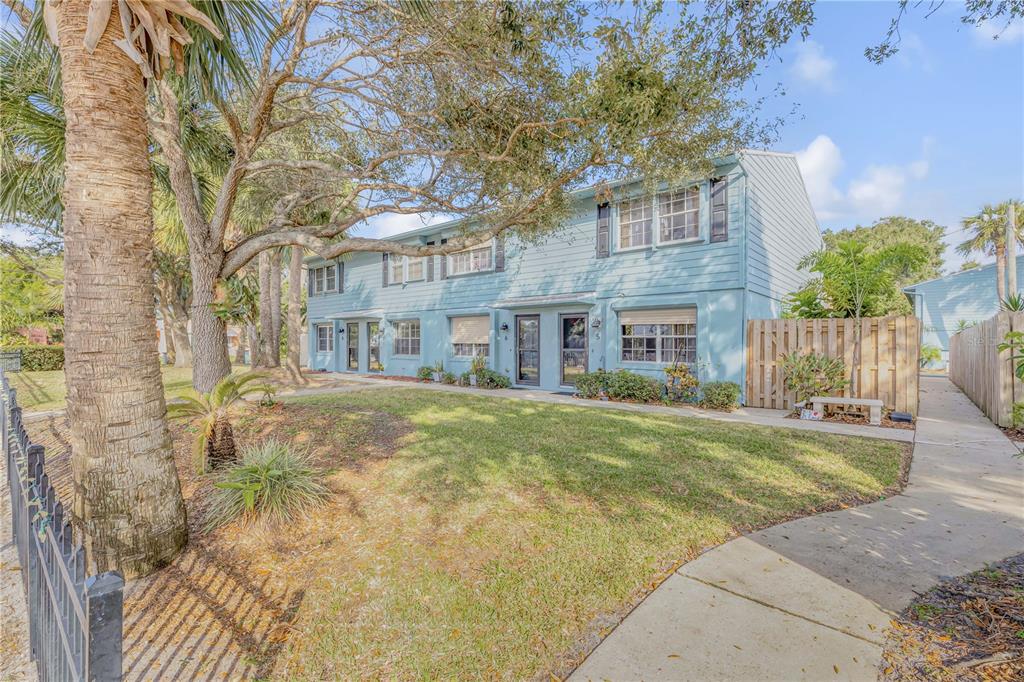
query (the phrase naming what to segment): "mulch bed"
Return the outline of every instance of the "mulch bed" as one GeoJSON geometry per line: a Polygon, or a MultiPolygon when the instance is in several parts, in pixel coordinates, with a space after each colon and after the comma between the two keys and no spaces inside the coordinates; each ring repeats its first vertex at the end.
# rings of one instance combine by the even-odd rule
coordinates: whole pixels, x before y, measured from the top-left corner
{"type": "Polygon", "coordinates": [[[1024,443],[1024,429],[1008,427],[1000,427],[1005,436],[1011,441],[1015,443],[1024,443]]]}
{"type": "Polygon", "coordinates": [[[1020,554],[965,576],[947,579],[915,600],[892,624],[885,644],[879,679],[886,681],[904,680],[971,681],[1007,681],[1024,679],[1024,554],[1020,554]]]}
{"type": "MultiPolygon", "coordinates": [[[[825,414],[821,421],[835,423],[841,423],[857,425],[870,425],[867,417],[858,413],[836,412],[825,414]]],[[[883,415],[880,426],[882,428],[890,428],[908,430],[915,430],[915,423],[899,422],[894,421],[887,415],[883,415]]],[[[796,413],[787,415],[787,419],[799,419],[800,415],[796,413]]]]}

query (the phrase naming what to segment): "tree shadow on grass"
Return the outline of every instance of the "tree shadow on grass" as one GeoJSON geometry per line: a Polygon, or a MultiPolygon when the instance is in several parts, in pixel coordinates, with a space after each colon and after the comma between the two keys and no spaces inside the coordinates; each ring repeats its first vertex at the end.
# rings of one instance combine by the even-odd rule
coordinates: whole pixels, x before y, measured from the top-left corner
{"type": "Polygon", "coordinates": [[[902,447],[894,444],[791,430],[514,401],[482,399],[477,409],[462,398],[433,395],[428,406],[410,409],[406,415],[417,425],[415,441],[404,451],[416,460],[404,488],[426,502],[442,518],[457,506],[477,501],[501,489],[512,488],[534,494],[532,502],[560,508],[566,501],[583,504],[610,521],[632,522],[639,513],[654,518],[686,513],[712,514],[733,528],[751,527],[831,504],[876,497],[897,478],[902,447]]]}

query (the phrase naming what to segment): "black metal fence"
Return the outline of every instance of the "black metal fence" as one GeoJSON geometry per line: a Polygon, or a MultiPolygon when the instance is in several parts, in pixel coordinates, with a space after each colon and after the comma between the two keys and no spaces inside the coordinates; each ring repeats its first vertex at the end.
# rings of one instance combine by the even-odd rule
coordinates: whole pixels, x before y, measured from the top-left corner
{"type": "Polygon", "coordinates": [[[117,571],[86,577],[85,547],[74,541],[72,527],[46,473],[44,448],[29,441],[16,400],[16,391],[10,388],[6,376],[0,371],[1,390],[0,431],[11,499],[13,532],[27,600],[31,654],[42,682],[70,680],[99,681],[120,680],[122,675],[123,579],[117,571]]]}

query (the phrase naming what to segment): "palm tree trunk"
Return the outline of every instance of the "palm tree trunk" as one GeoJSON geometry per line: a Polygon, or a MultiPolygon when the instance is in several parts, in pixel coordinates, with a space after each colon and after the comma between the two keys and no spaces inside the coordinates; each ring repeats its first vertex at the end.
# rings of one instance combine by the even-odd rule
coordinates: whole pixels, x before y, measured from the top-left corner
{"type": "Polygon", "coordinates": [[[302,290],[304,283],[302,273],[303,249],[292,245],[288,272],[289,284],[287,318],[287,369],[292,380],[297,383],[304,383],[304,378],[301,372],[301,335],[302,331],[301,314],[302,290]]]}
{"type": "Polygon", "coordinates": [[[998,299],[1000,303],[1006,299],[1006,249],[1004,243],[1000,241],[996,243],[995,247],[997,290],[998,299]]]}
{"type": "Polygon", "coordinates": [[[63,225],[65,253],[65,369],[74,493],[73,512],[83,536],[90,571],[120,570],[128,578],[143,576],[173,560],[187,540],[185,510],[171,448],[155,333],[151,188],[144,84],[138,67],[113,44],[120,30],[117,2],[105,33],[92,55],[83,46],[90,0],[64,0],[57,8],[66,129],[66,148],[63,225]]]}
{"type": "Polygon", "coordinates": [[[215,469],[232,463],[237,460],[236,448],[233,436],[233,429],[227,416],[220,416],[215,422],[213,432],[207,443],[207,460],[210,468],[215,469]]]}

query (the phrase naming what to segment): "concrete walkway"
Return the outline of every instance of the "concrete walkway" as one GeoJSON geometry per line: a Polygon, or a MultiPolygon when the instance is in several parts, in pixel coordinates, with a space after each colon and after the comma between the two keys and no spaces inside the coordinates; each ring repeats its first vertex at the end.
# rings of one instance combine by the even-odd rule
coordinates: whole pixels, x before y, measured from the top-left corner
{"type": "Polygon", "coordinates": [[[278,393],[282,397],[293,397],[357,391],[369,388],[391,388],[422,389],[559,404],[675,416],[796,429],[909,442],[914,440],[914,430],[899,429],[833,422],[805,421],[787,418],[791,411],[745,407],[729,412],[706,410],[688,406],[671,406],[578,399],[569,394],[527,389],[483,389],[452,385],[392,380],[346,373],[333,373],[340,385],[334,387],[326,386],[278,393]]]}
{"type": "Polygon", "coordinates": [[[922,378],[920,414],[909,485],[901,496],[860,507],[804,518],[754,533],[714,548],[678,570],[641,603],[585,660],[570,680],[875,680],[888,619],[943,576],[960,575],[1024,550],[1024,461],[1013,456],[1018,450],[945,378],[922,378]]]}

